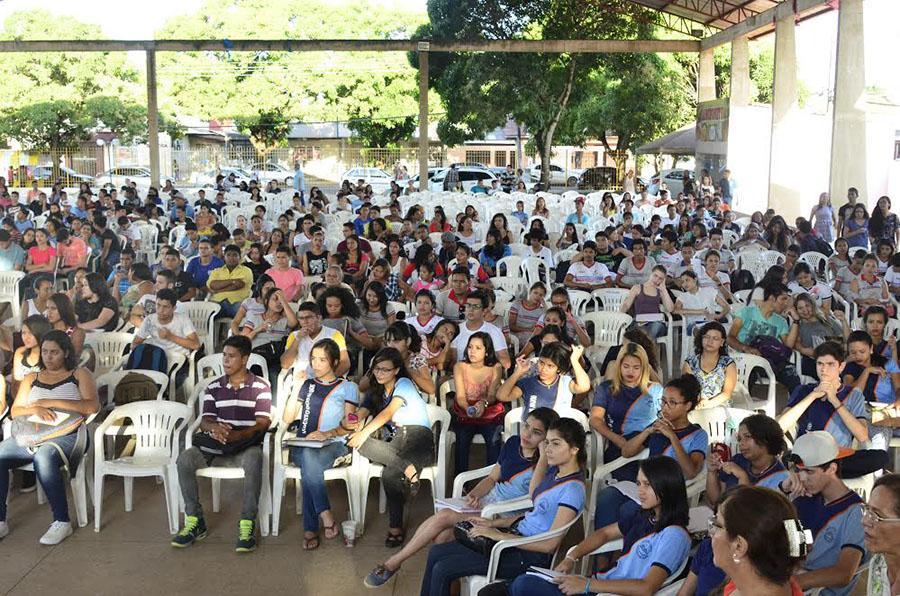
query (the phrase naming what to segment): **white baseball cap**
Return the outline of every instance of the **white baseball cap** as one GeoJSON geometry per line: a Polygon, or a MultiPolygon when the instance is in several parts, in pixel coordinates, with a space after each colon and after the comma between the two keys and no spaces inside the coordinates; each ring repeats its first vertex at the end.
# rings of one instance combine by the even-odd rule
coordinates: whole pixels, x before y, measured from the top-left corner
{"type": "Polygon", "coordinates": [[[811,431],[798,438],[792,447],[791,458],[800,467],[812,467],[825,465],[835,460],[846,457],[856,452],[852,449],[838,446],[834,437],[828,431],[811,431]]]}

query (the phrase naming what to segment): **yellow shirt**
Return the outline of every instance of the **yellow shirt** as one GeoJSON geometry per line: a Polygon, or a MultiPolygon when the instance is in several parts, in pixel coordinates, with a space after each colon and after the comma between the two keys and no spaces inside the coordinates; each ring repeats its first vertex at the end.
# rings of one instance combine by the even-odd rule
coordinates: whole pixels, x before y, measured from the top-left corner
{"type": "Polygon", "coordinates": [[[218,281],[239,280],[244,282],[244,288],[237,290],[214,293],[211,295],[212,300],[218,302],[226,300],[234,304],[238,304],[250,296],[253,283],[253,275],[251,270],[247,267],[243,265],[238,265],[233,271],[229,271],[227,266],[220,267],[211,271],[208,280],[208,284],[214,281],[218,281]]]}

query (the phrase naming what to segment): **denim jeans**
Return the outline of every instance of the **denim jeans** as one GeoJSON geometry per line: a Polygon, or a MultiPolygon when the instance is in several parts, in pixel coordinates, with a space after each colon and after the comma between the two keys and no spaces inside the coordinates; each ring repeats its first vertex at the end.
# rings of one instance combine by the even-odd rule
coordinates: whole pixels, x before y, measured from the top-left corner
{"type": "Polygon", "coordinates": [[[386,496],[391,528],[401,528],[403,521],[403,510],[405,498],[405,469],[412,464],[418,472],[434,463],[434,436],[431,428],[420,426],[407,426],[398,429],[392,440],[388,442],[370,437],[358,449],[359,453],[373,462],[383,465],[382,482],[386,496]]]}
{"type": "Polygon", "coordinates": [[[331,509],[326,486],[324,474],[327,469],[331,468],[336,458],[344,455],[349,451],[344,443],[331,443],[320,448],[298,447],[290,447],[290,461],[302,470],[303,531],[315,532],[318,528],[320,514],[331,509]]]}
{"type": "Polygon", "coordinates": [[[178,476],[182,495],[185,503],[185,515],[200,517],[203,515],[198,493],[197,470],[211,466],[241,467],[244,471],[241,519],[255,520],[257,516],[262,480],[263,455],[261,446],[253,446],[233,456],[214,456],[209,459],[198,447],[192,447],[182,452],[177,459],[178,476]]]}
{"type": "Polygon", "coordinates": [[[525,574],[518,577],[507,587],[507,594],[510,596],[563,596],[561,590],[554,584],[539,577],[525,574]]]}
{"type": "Polygon", "coordinates": [[[636,512],[641,507],[631,499],[612,486],[608,486],[600,491],[597,496],[594,525],[595,529],[599,529],[614,523],[636,512]]]}
{"type": "Polygon", "coordinates": [[[233,318],[236,314],[237,311],[240,306],[240,303],[233,303],[227,300],[222,300],[217,303],[220,305],[221,309],[216,318],[233,318]]]}
{"type": "MultiPolygon", "coordinates": [[[[0,498],[0,521],[5,521],[7,514],[7,498],[9,486],[9,471],[27,464],[32,463],[38,480],[46,495],[50,504],[54,521],[69,522],[67,497],[62,468],[63,462],[58,450],[51,444],[42,444],[34,453],[16,443],[15,439],[10,437],[0,442],[0,498]]],[[[61,448],[67,457],[71,456],[77,440],[77,432],[51,440],[61,448]]]]}
{"type": "MultiPolygon", "coordinates": [[[[487,573],[488,559],[454,540],[450,542],[435,545],[429,550],[426,568],[420,592],[421,596],[449,596],[451,583],[458,578],[474,575],[483,575],[487,573]]],[[[513,548],[502,552],[496,575],[501,579],[513,579],[525,573],[530,566],[548,567],[552,555],[513,548]]]]}
{"type": "Polygon", "coordinates": [[[639,328],[646,332],[651,339],[656,339],[666,335],[667,331],[666,323],[662,321],[649,321],[639,322],[635,321],[629,327],[629,329],[639,328]]]}
{"type": "Polygon", "coordinates": [[[469,467],[469,454],[472,441],[476,435],[481,435],[486,443],[487,459],[486,465],[496,464],[501,448],[501,433],[504,423],[479,425],[471,424],[461,424],[454,420],[452,427],[455,433],[455,465],[457,474],[467,471],[469,467]]]}

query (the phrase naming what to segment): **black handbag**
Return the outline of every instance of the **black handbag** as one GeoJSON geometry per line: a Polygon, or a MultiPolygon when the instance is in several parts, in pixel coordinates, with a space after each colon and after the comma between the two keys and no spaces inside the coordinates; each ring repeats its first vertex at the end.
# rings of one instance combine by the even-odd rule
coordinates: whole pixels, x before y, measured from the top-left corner
{"type": "MultiPolygon", "coordinates": [[[[461,544],[489,559],[492,550],[497,541],[483,536],[471,537],[468,532],[475,526],[471,522],[467,521],[460,521],[455,524],[453,531],[455,539],[461,544]]],[[[511,537],[519,535],[517,528],[519,523],[522,518],[518,518],[509,528],[497,528],[502,532],[509,533],[511,537]]]]}
{"type": "Polygon", "coordinates": [[[238,454],[251,447],[261,445],[266,434],[266,431],[258,431],[249,437],[236,441],[223,444],[216,440],[207,432],[201,431],[194,434],[192,438],[192,444],[199,449],[208,458],[219,456],[229,456],[238,454]]]}

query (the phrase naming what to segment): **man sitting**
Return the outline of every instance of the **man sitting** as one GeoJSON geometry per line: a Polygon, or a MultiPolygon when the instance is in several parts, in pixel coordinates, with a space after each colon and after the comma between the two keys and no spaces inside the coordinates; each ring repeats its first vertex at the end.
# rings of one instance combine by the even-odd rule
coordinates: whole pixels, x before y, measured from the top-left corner
{"type": "Polygon", "coordinates": [[[136,332],[132,345],[133,349],[144,343],[148,345],[157,347],[168,353],[189,355],[191,351],[200,349],[201,343],[194,327],[188,315],[176,312],[177,298],[174,290],[166,288],[159,291],[156,296],[155,305],[155,313],[145,316],[140,327],[136,332]]]}
{"type": "Polygon", "coordinates": [[[460,326],[459,332],[451,347],[451,356],[454,360],[464,353],[470,337],[477,332],[484,332],[490,335],[498,361],[507,369],[512,365],[505,338],[500,328],[484,320],[484,313],[490,303],[488,296],[482,290],[476,290],[467,294],[465,305],[465,314],[466,322],[460,326]]]}
{"type": "Polygon", "coordinates": [[[185,518],[183,530],[171,541],[173,547],[184,548],[208,536],[198,493],[197,471],[212,465],[238,466],[244,470],[243,499],[238,537],[235,548],[236,552],[251,552],[257,548],[255,528],[263,476],[263,456],[261,444],[271,423],[271,392],[268,382],[248,371],[247,364],[253,347],[249,338],[238,335],[226,339],[223,349],[223,366],[225,375],[210,382],[200,399],[202,418],[199,430],[208,436],[209,440],[185,450],[177,458],[179,483],[185,506],[185,518]]]}
{"type": "Polygon", "coordinates": [[[298,311],[298,319],[300,323],[300,329],[290,334],[286,341],[286,347],[281,357],[281,364],[283,369],[294,367],[296,374],[305,373],[308,378],[312,378],[313,374],[310,364],[310,353],[313,346],[319,341],[325,339],[332,339],[340,349],[340,363],[334,371],[335,375],[339,377],[344,375],[350,369],[350,361],[346,346],[346,340],[341,332],[329,327],[322,326],[322,317],[315,302],[307,301],[300,305],[298,311]]]}
{"type": "Polygon", "coordinates": [[[199,294],[202,296],[206,294],[209,276],[212,271],[224,265],[223,261],[213,254],[213,244],[208,238],[202,238],[199,243],[199,256],[189,261],[186,268],[186,272],[191,276],[199,294]]]}
{"type": "Polygon", "coordinates": [[[221,308],[220,316],[233,318],[242,301],[248,298],[253,284],[253,275],[251,270],[240,263],[241,255],[240,247],[232,243],[224,250],[225,262],[224,266],[215,269],[209,274],[208,287],[211,294],[211,300],[220,304],[221,308]]]}

